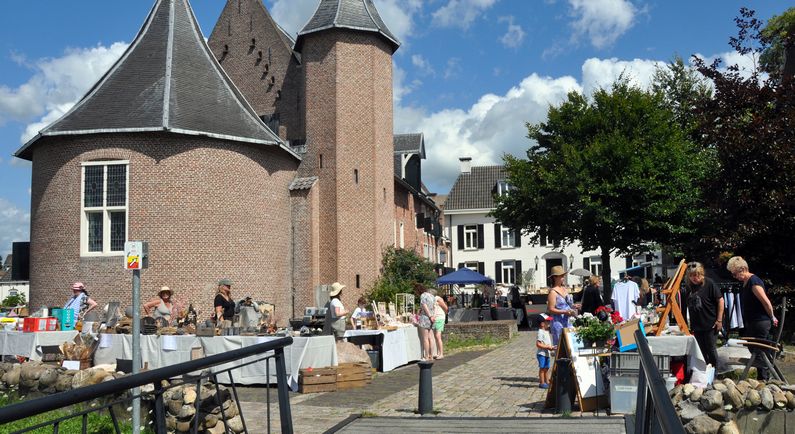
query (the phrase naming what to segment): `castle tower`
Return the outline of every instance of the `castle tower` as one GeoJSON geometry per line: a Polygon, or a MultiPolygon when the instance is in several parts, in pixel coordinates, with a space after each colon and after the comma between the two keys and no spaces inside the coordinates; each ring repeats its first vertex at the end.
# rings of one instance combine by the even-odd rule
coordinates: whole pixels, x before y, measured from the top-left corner
{"type": "Polygon", "coordinates": [[[350,288],[344,294],[344,303],[349,306],[355,303],[356,298],[370,287],[379,275],[383,249],[394,242],[394,210],[392,56],[400,44],[383,22],[371,0],[321,0],[313,16],[297,37],[295,50],[301,54],[306,106],[306,153],[299,169],[300,176],[316,176],[319,200],[318,242],[320,281],[326,283],[339,281],[350,288]]]}

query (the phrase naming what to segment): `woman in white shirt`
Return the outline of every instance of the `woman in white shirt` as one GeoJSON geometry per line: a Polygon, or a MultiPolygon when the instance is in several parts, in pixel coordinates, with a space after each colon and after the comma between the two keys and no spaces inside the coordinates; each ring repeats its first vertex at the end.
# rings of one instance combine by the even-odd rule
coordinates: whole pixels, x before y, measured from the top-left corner
{"type": "Polygon", "coordinates": [[[335,282],[332,286],[332,290],[329,292],[330,300],[326,307],[326,315],[324,323],[324,334],[330,335],[333,334],[337,340],[341,340],[343,337],[345,332],[346,326],[345,318],[348,314],[340,300],[342,289],[346,287],[338,282],[335,282]]]}
{"type": "Polygon", "coordinates": [[[366,308],[367,305],[365,297],[360,297],[357,302],[357,306],[351,315],[350,320],[351,327],[354,329],[358,329],[357,322],[361,325],[364,316],[367,311],[366,308]]]}

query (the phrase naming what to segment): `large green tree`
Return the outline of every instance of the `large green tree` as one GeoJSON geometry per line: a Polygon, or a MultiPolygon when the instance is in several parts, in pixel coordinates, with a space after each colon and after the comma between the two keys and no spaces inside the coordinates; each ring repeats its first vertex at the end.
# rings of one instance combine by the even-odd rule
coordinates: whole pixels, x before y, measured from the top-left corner
{"type": "Polygon", "coordinates": [[[371,301],[386,302],[395,302],[395,295],[399,293],[414,293],[414,284],[419,283],[426,286],[433,286],[437,277],[432,263],[426,259],[421,257],[412,250],[389,247],[385,249],[382,261],[382,274],[368,293],[368,297],[371,301]]]}
{"type": "Polygon", "coordinates": [[[795,38],[791,33],[795,19],[792,9],[766,26],[751,10],[741,8],[741,16],[737,18],[738,36],[730,39],[730,44],[740,54],[769,60],[758,63],[755,70],[742,71],[734,65],[724,67],[717,61],[709,64],[695,56],[694,62],[700,72],[714,83],[714,98],[705,101],[697,107],[696,113],[699,118],[699,136],[705,145],[715,150],[719,162],[703,187],[709,211],[700,224],[700,241],[712,258],[717,258],[720,252],[725,251],[745,256],[750,262],[752,269],[784,289],[795,288],[795,159],[795,80],[784,64],[795,46],[795,38]]]}
{"type": "Polygon", "coordinates": [[[703,178],[706,166],[702,152],[687,139],[661,94],[642,90],[621,77],[608,89],[598,89],[589,98],[573,91],[561,105],[549,109],[547,121],[536,125],[528,124],[528,137],[536,142],[527,152],[527,159],[505,156],[508,181],[514,188],[509,194],[497,198],[498,205],[493,215],[508,226],[522,229],[536,241],[542,230],[550,238],[566,243],[579,241],[585,250],[599,249],[601,253],[606,297],[611,295],[609,258],[612,253],[629,254],[646,250],[651,244],[672,242],[691,233],[690,228],[699,211],[699,195],[694,193],[697,183],[703,178]]]}

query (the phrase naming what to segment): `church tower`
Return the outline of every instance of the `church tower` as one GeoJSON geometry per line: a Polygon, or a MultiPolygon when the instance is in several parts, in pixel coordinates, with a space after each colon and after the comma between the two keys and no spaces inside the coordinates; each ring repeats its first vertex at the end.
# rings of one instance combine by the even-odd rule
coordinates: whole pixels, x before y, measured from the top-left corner
{"type": "Polygon", "coordinates": [[[343,298],[346,305],[354,305],[356,298],[370,288],[379,275],[383,249],[394,242],[394,213],[392,56],[400,44],[383,22],[371,0],[321,0],[313,16],[297,36],[295,50],[300,54],[304,76],[306,151],[299,171],[301,176],[317,176],[319,208],[318,230],[319,278],[324,284],[338,281],[348,286],[343,298]]]}

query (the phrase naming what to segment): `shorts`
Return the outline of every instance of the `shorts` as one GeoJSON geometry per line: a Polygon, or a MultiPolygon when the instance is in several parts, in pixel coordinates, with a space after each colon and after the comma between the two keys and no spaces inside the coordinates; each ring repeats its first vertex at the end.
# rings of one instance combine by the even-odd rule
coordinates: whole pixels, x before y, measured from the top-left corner
{"type": "Polygon", "coordinates": [[[549,369],[550,365],[550,358],[549,356],[545,356],[541,354],[537,354],[537,358],[539,366],[539,369],[549,369]]]}
{"type": "Polygon", "coordinates": [[[433,324],[431,329],[435,331],[442,332],[443,332],[445,324],[445,319],[446,318],[443,317],[436,319],[433,324]]]}

